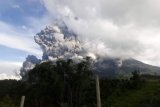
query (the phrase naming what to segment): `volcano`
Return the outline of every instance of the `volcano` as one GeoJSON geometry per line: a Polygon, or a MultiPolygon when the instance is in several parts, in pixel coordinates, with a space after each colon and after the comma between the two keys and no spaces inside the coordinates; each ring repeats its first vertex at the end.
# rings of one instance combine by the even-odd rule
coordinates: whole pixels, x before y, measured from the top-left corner
{"type": "MultiPolygon", "coordinates": [[[[68,28],[66,24],[62,21],[57,21],[51,26],[46,26],[46,28],[42,30],[38,33],[34,37],[35,42],[40,46],[43,52],[43,54],[42,59],[39,59],[35,57],[37,56],[30,55],[26,58],[26,62],[25,60],[21,69],[21,74],[22,76],[26,74],[29,70],[34,68],[35,65],[45,61],[53,61],[53,62],[61,58],[66,60],[69,59],[76,59],[80,60],[86,57],[90,52],[83,47],[83,42],[79,41],[78,39],[78,35],[68,28]]],[[[96,60],[94,64],[95,68],[94,71],[100,75],[102,77],[110,77],[129,76],[133,71],[138,70],[141,74],[145,74],[160,75],[160,67],[158,67],[146,64],[135,59],[130,58],[126,59],[108,57],[106,54],[106,57],[102,56],[104,57],[98,56],[97,60],[95,58],[92,60],[96,60]]]]}

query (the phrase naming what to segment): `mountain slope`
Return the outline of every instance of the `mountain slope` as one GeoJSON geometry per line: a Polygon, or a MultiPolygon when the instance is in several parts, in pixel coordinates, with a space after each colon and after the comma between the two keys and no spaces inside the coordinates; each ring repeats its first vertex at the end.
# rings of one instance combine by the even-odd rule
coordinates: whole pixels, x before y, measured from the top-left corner
{"type": "Polygon", "coordinates": [[[144,63],[134,59],[126,59],[122,61],[123,65],[120,67],[117,66],[115,59],[107,59],[103,60],[101,63],[97,63],[96,66],[97,66],[97,70],[100,76],[103,77],[108,77],[119,76],[123,77],[130,76],[132,72],[136,70],[140,72],[140,74],[147,74],[156,75],[160,75],[160,67],[154,66],[147,64],[144,63]]]}

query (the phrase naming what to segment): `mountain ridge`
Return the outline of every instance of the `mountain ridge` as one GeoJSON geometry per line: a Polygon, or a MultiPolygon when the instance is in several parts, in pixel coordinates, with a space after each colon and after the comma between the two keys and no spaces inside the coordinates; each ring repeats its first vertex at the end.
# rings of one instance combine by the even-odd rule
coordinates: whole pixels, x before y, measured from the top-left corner
{"type": "Polygon", "coordinates": [[[160,67],[147,64],[144,63],[138,60],[131,58],[123,60],[122,61],[123,65],[120,67],[116,66],[114,59],[108,59],[110,60],[105,59],[100,65],[102,65],[98,67],[99,72],[97,73],[102,77],[127,77],[131,76],[132,72],[137,71],[141,74],[157,75],[160,75],[160,67]]]}

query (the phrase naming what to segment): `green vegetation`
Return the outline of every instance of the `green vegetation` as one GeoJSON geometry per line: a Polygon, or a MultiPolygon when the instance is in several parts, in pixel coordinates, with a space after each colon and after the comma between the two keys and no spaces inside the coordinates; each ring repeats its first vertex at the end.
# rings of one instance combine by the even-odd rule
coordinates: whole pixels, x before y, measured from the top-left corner
{"type": "Polygon", "coordinates": [[[114,92],[107,100],[106,98],[107,104],[108,105],[110,106],[108,107],[159,107],[160,103],[160,82],[158,81],[149,81],[145,83],[144,86],[139,89],[130,90],[124,91],[126,92],[120,93],[114,92]]]}
{"type": "MultiPolygon", "coordinates": [[[[65,60],[60,60],[55,63],[49,62],[45,62],[41,64],[36,66],[33,70],[29,71],[28,74],[23,77],[23,79],[18,81],[14,80],[4,80],[0,81],[0,107],[19,107],[20,100],[22,95],[26,95],[25,107],[96,107],[96,95],[95,80],[93,72],[92,74],[91,62],[90,58],[86,58],[81,62],[75,63],[71,60],[63,61],[65,60]]],[[[140,76],[138,71],[134,71],[130,79],[108,79],[104,78],[100,79],[101,98],[102,102],[102,107],[159,107],[160,103],[160,80],[158,76],[154,77],[149,75],[140,76]]]]}

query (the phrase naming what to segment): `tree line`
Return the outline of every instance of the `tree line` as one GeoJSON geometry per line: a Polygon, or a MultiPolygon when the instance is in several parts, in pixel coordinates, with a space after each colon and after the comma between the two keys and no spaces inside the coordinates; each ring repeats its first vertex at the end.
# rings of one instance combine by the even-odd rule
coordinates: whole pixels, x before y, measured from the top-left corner
{"type": "MultiPolygon", "coordinates": [[[[23,79],[18,81],[14,80],[6,80],[0,81],[0,94],[0,107],[19,107],[20,99],[22,95],[26,95],[25,105],[23,106],[28,107],[96,107],[96,89],[95,78],[92,67],[92,63],[91,59],[87,57],[88,58],[86,58],[80,62],[76,63],[72,60],[71,59],[67,60],[59,60],[54,63],[52,62],[45,62],[37,65],[25,75],[25,76],[21,78],[23,79]]],[[[124,91],[137,89],[141,87],[143,82],[142,83],[138,72],[136,71],[135,71],[130,79],[121,80],[117,79],[100,79],[100,84],[102,104],[103,107],[109,107],[112,105],[108,102],[110,102],[108,98],[113,94],[122,94],[124,91]]]]}

